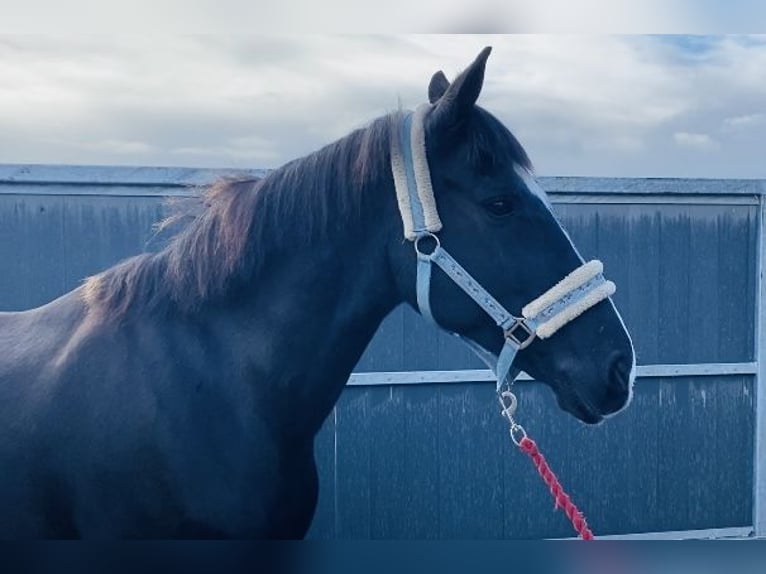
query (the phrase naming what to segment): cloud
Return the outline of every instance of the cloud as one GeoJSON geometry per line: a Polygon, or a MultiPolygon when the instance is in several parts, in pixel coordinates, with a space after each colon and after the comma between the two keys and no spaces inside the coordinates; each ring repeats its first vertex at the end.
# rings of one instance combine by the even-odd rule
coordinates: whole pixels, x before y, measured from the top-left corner
{"type": "Polygon", "coordinates": [[[766,123],[766,114],[760,113],[755,113],[751,114],[741,115],[738,116],[725,118],[723,121],[724,127],[726,129],[737,131],[751,128],[756,126],[760,126],[766,123]]]}
{"type": "Polygon", "coordinates": [[[683,147],[706,150],[709,149],[714,149],[719,147],[718,143],[708,134],[700,133],[677,132],[673,134],[674,141],[679,145],[683,147]]]}
{"type": "Polygon", "coordinates": [[[192,162],[197,157],[215,157],[222,161],[233,159],[266,162],[272,162],[279,159],[280,155],[278,150],[274,148],[273,143],[262,138],[254,137],[247,137],[233,138],[220,145],[213,145],[197,147],[190,146],[180,147],[172,149],[172,153],[189,158],[192,162]]]}
{"type": "Polygon", "coordinates": [[[421,30],[425,32],[485,33],[491,31],[509,33],[546,31],[556,33],[643,33],[648,30],[663,33],[679,31],[701,33],[711,29],[728,31],[763,27],[764,11],[757,3],[732,0],[726,3],[684,0],[645,0],[638,2],[627,0],[582,0],[576,3],[565,0],[550,0],[534,3],[517,0],[448,0],[412,2],[405,0],[371,3],[353,2],[349,0],[327,0],[323,2],[300,0],[272,3],[268,6],[242,0],[227,0],[224,10],[221,3],[213,0],[165,0],[161,2],[141,0],[95,3],[90,0],[69,0],[65,3],[33,0],[19,4],[5,14],[0,26],[3,31],[55,33],[61,29],[71,30],[78,34],[95,32],[110,35],[127,30],[159,34],[196,33],[233,34],[268,34],[276,32],[309,33],[318,29],[356,34],[396,30],[421,30]]]}
{"type": "Polygon", "coordinates": [[[91,151],[105,152],[118,154],[131,155],[146,155],[155,151],[155,147],[147,143],[139,141],[130,141],[114,139],[107,139],[105,140],[82,143],[79,145],[84,149],[91,151]]]}
{"type": "Polygon", "coordinates": [[[753,141],[766,97],[766,38],[709,36],[702,39],[645,36],[457,35],[230,35],[0,36],[0,162],[94,163],[226,167],[273,167],[307,153],[396,108],[399,100],[410,109],[424,100],[429,77],[440,68],[452,79],[486,45],[494,46],[480,103],[507,124],[526,146],[540,174],[765,177],[766,168],[754,155],[753,141]],[[719,152],[703,163],[688,163],[688,149],[710,149],[716,145],[719,152]]]}

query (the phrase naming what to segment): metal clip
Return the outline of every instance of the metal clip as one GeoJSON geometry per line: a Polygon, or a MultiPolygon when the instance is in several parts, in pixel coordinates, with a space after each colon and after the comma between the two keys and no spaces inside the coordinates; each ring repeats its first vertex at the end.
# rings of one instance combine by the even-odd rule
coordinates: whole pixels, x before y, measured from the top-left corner
{"type": "Polygon", "coordinates": [[[517,398],[509,389],[498,394],[498,399],[502,408],[501,413],[508,421],[510,428],[509,430],[512,441],[519,447],[523,439],[527,437],[525,429],[515,421],[515,414],[518,404],[517,398]]]}
{"type": "Polygon", "coordinates": [[[498,395],[498,399],[502,408],[501,413],[508,421],[512,426],[514,423],[514,417],[517,407],[518,401],[514,394],[511,391],[507,390],[502,392],[498,395]]]}

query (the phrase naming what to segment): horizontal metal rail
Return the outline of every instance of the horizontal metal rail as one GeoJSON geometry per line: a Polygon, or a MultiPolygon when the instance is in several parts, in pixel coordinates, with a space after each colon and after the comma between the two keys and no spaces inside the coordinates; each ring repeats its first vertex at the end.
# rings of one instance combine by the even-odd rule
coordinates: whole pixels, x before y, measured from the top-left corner
{"type": "MultiPolygon", "coordinates": [[[[400,385],[446,383],[487,382],[496,380],[489,369],[471,369],[467,370],[402,371],[372,372],[353,373],[348,380],[348,385],[355,386],[384,385],[400,385]]],[[[753,362],[739,363],[672,364],[656,365],[642,365],[637,367],[637,378],[670,378],[683,377],[755,375],[757,371],[757,364],[753,362]]],[[[533,380],[526,373],[522,373],[517,380],[533,380]]]]}
{"type": "MultiPolygon", "coordinates": [[[[737,527],[715,528],[695,530],[665,531],[598,536],[596,538],[600,540],[716,540],[729,539],[734,540],[750,538],[754,537],[754,531],[752,526],[746,526],[744,527],[737,527]]],[[[570,540],[575,538],[566,538],[563,540],[570,540]]]]}
{"type": "MultiPolygon", "coordinates": [[[[123,166],[46,165],[42,164],[0,164],[0,194],[15,193],[14,186],[36,186],[40,189],[50,186],[75,187],[82,189],[81,194],[98,194],[94,188],[125,187],[185,188],[208,184],[220,177],[229,175],[262,177],[268,173],[269,169],[233,168],[210,169],[202,168],[123,166]]],[[[637,196],[649,196],[653,202],[659,196],[676,198],[686,196],[695,203],[708,196],[724,196],[724,204],[730,196],[755,197],[766,195],[766,180],[758,179],[653,178],[588,177],[551,177],[541,176],[538,180],[542,188],[552,195],[574,195],[600,197],[603,202],[617,202],[617,196],[630,196],[633,203],[637,196]]],[[[54,192],[49,188],[47,193],[54,192]]]]}
{"type": "Polygon", "coordinates": [[[34,185],[42,187],[49,185],[71,185],[81,187],[107,187],[111,186],[126,187],[134,186],[165,187],[187,187],[207,184],[222,176],[236,176],[245,175],[262,177],[269,171],[264,169],[217,169],[170,167],[53,165],[35,164],[0,164],[0,186],[19,185],[34,185]]]}
{"type": "Polygon", "coordinates": [[[759,205],[759,196],[755,195],[700,194],[634,194],[614,193],[594,194],[572,193],[549,192],[550,203],[557,204],[610,205],[753,205],[759,205]]]}

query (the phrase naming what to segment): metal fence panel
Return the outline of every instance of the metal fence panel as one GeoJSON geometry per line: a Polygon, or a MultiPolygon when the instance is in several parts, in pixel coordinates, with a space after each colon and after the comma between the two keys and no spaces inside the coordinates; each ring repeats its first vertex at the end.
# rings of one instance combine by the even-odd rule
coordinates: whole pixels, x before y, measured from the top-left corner
{"type": "MultiPolygon", "coordinates": [[[[332,524],[332,538],[531,538],[572,536],[571,527],[562,512],[553,512],[550,495],[528,459],[509,440],[505,423],[499,415],[492,383],[348,387],[323,432],[334,435],[333,456],[320,463],[321,497],[328,497],[334,504],[320,504],[311,537],[328,537],[327,524],[332,524]]],[[[639,380],[633,404],[624,414],[598,427],[588,427],[557,411],[550,391],[541,384],[524,382],[519,385],[520,419],[533,436],[574,500],[581,506],[596,533],[605,535],[642,532],[746,526],[752,523],[753,376],[717,376],[682,380],[661,378],[639,380]]]]}
{"type": "MultiPolygon", "coordinates": [[[[599,534],[752,526],[754,510],[763,514],[763,491],[753,499],[755,480],[763,481],[763,453],[755,452],[756,388],[764,366],[758,363],[756,328],[756,296],[764,288],[759,279],[759,197],[766,189],[764,182],[571,178],[543,178],[543,186],[553,191],[556,210],[584,256],[603,259],[608,276],[618,284],[616,301],[635,340],[640,365],[648,365],[637,383],[634,404],[624,414],[599,427],[585,427],[559,411],[548,388],[536,382],[520,382],[521,418],[599,534]]],[[[387,317],[356,369],[366,384],[348,386],[315,442],[322,491],[310,538],[512,538],[565,537],[573,534],[564,516],[553,512],[549,495],[530,464],[510,443],[490,382],[471,381],[465,370],[486,368],[454,338],[436,331],[410,309],[402,306],[387,317]],[[404,371],[427,383],[431,372],[442,374],[460,370],[461,383],[388,385],[386,371],[404,371]]],[[[202,170],[176,170],[0,166],[0,310],[17,310],[43,304],[77,285],[83,278],[142,250],[162,212],[162,196],[189,194],[187,185],[207,182],[216,173],[202,170]]]]}

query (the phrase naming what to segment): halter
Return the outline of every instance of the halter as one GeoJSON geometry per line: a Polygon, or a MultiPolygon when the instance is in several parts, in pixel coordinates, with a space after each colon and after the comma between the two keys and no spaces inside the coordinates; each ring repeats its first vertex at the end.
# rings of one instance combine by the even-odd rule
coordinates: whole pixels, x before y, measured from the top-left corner
{"type": "Polygon", "coordinates": [[[399,209],[403,222],[405,238],[413,242],[417,257],[417,304],[421,315],[439,327],[432,314],[430,303],[430,287],[433,264],[437,266],[487,313],[503,331],[505,341],[498,358],[474,342],[453,332],[467,345],[492,369],[496,378],[498,393],[504,383],[511,384],[519,374],[518,370],[511,371],[517,352],[531,345],[536,338],[545,339],[551,336],[563,326],[615,292],[615,284],[603,278],[603,264],[597,260],[584,263],[543,294],[523,307],[520,317],[509,312],[460,265],[442,246],[437,234],[442,228],[434,197],[426,155],[424,121],[433,106],[423,103],[414,113],[405,113],[397,137],[392,138],[391,153],[391,164],[399,209]],[[429,252],[424,244],[428,239],[435,245],[429,252]]]}

